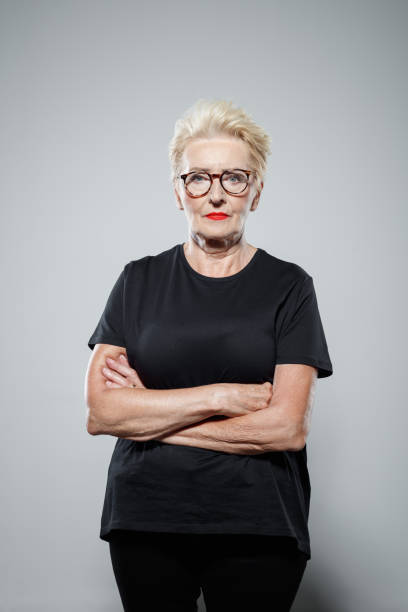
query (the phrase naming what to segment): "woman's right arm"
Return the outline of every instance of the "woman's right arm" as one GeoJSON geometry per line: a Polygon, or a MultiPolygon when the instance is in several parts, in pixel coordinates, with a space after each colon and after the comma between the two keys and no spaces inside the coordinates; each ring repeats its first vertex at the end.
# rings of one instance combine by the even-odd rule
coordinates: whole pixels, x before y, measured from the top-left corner
{"type": "Polygon", "coordinates": [[[144,441],[168,434],[216,415],[236,416],[267,407],[271,396],[271,383],[259,384],[233,384],[219,383],[179,389],[148,389],[141,385],[135,388],[107,388],[103,370],[107,356],[117,360],[120,354],[126,354],[126,348],[107,344],[96,344],[88,366],[85,387],[85,399],[88,410],[87,431],[93,435],[107,434],[119,437],[131,437],[136,440],[144,441]]]}
{"type": "Polygon", "coordinates": [[[134,388],[107,388],[102,370],[107,357],[117,359],[121,353],[126,355],[126,348],[107,344],[96,344],[87,369],[85,387],[85,398],[87,409],[87,431],[93,435],[107,434],[119,437],[131,436],[142,441],[151,439],[158,435],[169,433],[184,426],[193,424],[218,414],[216,398],[216,384],[188,388],[172,389],[148,389],[142,386],[134,388]]]}

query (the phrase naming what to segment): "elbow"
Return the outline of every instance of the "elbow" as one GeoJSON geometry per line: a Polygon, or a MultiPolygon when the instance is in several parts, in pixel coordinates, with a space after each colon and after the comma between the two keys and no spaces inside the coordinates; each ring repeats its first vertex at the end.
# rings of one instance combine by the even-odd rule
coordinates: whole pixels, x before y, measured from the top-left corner
{"type": "Polygon", "coordinates": [[[306,434],[303,429],[297,424],[288,424],[286,421],[282,426],[277,428],[275,431],[276,436],[272,442],[269,438],[265,446],[265,451],[298,451],[304,448],[306,441],[306,434]]]}
{"type": "Polygon", "coordinates": [[[86,425],[87,432],[91,435],[98,435],[101,433],[98,421],[92,416],[88,413],[86,425]]]}
{"type": "Polygon", "coordinates": [[[288,450],[295,451],[299,451],[303,449],[305,447],[306,443],[306,436],[304,435],[300,435],[300,433],[297,437],[292,439],[290,444],[290,448],[288,448],[288,450]]]}
{"type": "Polygon", "coordinates": [[[87,432],[91,435],[99,435],[101,432],[100,422],[99,421],[96,417],[93,411],[90,407],[91,406],[87,405],[86,422],[86,428],[87,432]]]}
{"type": "Polygon", "coordinates": [[[291,418],[286,418],[284,422],[281,422],[281,431],[284,432],[285,444],[285,450],[292,451],[299,451],[303,449],[306,443],[307,432],[304,425],[304,420],[301,420],[295,417],[291,418]]]}
{"type": "Polygon", "coordinates": [[[307,434],[302,427],[297,424],[295,424],[288,433],[287,444],[287,450],[294,451],[300,451],[305,447],[307,434]]]}
{"type": "Polygon", "coordinates": [[[88,384],[86,384],[85,389],[85,398],[84,396],[86,413],[85,417],[86,423],[86,428],[87,432],[91,435],[98,435],[100,431],[99,419],[96,413],[100,412],[101,402],[100,393],[91,392],[91,386],[88,384]]]}
{"type": "Polygon", "coordinates": [[[87,398],[86,407],[87,407],[86,424],[87,432],[91,435],[99,435],[108,433],[112,425],[106,415],[106,411],[103,409],[104,403],[100,393],[95,396],[87,398]]]}

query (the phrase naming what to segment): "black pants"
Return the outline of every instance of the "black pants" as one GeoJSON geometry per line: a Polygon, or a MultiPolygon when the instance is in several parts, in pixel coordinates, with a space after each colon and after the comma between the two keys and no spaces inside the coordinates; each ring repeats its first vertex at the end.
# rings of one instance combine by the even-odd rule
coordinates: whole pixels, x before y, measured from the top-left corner
{"type": "Polygon", "coordinates": [[[207,612],[288,612],[294,600],[306,567],[307,556],[297,548],[294,538],[280,536],[212,534],[146,533],[123,530],[113,530],[109,544],[112,564],[117,585],[125,612],[196,612],[198,608],[196,603],[202,589],[207,612]]]}

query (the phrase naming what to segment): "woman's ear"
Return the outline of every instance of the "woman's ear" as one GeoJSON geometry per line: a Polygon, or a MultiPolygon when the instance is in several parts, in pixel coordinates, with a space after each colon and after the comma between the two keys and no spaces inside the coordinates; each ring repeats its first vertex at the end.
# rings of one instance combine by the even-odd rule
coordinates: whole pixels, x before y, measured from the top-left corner
{"type": "Polygon", "coordinates": [[[181,200],[178,192],[176,187],[174,187],[174,191],[176,198],[176,206],[181,210],[185,209],[183,208],[181,200]]]}
{"type": "Polygon", "coordinates": [[[256,194],[253,200],[250,210],[254,210],[257,208],[263,187],[263,183],[262,181],[259,189],[258,189],[256,194]]]}

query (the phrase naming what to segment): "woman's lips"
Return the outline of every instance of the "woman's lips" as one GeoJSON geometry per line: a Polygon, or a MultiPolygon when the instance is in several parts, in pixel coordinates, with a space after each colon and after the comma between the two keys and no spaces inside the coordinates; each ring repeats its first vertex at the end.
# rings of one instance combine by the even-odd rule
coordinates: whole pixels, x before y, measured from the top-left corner
{"type": "Polygon", "coordinates": [[[214,220],[220,220],[228,218],[229,215],[223,214],[225,213],[211,213],[207,215],[206,216],[206,217],[214,220]]]}

